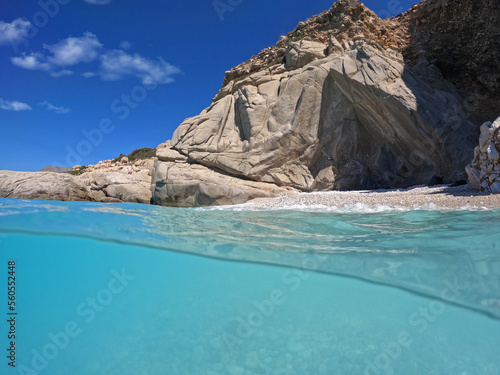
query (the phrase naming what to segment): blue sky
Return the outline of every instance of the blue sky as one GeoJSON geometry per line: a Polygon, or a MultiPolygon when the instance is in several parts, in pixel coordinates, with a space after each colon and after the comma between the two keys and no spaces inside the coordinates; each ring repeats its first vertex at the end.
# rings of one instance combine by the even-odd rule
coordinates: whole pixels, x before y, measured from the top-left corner
{"type": "MultiPolygon", "coordinates": [[[[264,48],[274,44],[300,22],[331,7],[332,0],[296,0],[209,0],[173,1],[163,0],[0,0],[0,169],[35,171],[47,165],[67,166],[93,164],[142,147],[153,147],[170,138],[174,130],[185,118],[197,115],[209,105],[221,86],[225,71],[246,60],[264,48]]],[[[406,10],[418,1],[408,0],[366,0],[364,4],[381,16],[393,15],[406,10]]]]}

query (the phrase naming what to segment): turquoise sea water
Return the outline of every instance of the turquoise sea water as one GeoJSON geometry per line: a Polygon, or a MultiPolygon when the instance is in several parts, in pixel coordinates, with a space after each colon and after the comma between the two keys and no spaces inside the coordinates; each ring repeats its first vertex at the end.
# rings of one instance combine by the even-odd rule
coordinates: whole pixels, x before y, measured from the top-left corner
{"type": "Polygon", "coordinates": [[[253,210],[246,208],[202,209],[167,208],[132,204],[105,204],[0,199],[0,279],[5,284],[0,289],[0,349],[9,354],[8,261],[15,261],[16,284],[15,369],[7,365],[11,360],[2,354],[0,373],[67,375],[108,374],[191,374],[195,375],[316,374],[488,375],[500,373],[500,248],[500,210],[439,211],[382,209],[371,213],[359,206],[356,210],[313,209],[253,210]]]}

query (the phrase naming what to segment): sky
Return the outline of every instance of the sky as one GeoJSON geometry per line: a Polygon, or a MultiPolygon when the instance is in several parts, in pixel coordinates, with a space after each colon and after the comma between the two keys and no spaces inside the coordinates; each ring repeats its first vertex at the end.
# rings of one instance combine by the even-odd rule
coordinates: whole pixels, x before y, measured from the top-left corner
{"type": "MultiPolygon", "coordinates": [[[[333,0],[193,0],[187,1],[145,0],[0,0],[0,170],[36,171],[48,165],[66,166],[95,164],[142,147],[154,147],[170,138],[177,127],[186,118],[197,115],[208,106],[221,87],[225,72],[276,42],[302,21],[331,7],[333,0]]],[[[418,0],[365,0],[364,4],[383,18],[406,11],[418,0]]]]}

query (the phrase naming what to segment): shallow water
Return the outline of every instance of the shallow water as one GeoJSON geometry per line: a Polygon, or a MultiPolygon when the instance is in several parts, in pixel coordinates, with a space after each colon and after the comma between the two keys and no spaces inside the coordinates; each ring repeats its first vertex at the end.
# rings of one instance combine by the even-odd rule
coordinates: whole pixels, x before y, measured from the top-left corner
{"type": "MultiPolygon", "coordinates": [[[[17,338],[16,369],[8,368],[6,358],[0,366],[8,374],[244,374],[500,374],[500,252],[496,245],[499,239],[499,210],[455,211],[386,211],[374,213],[316,210],[249,211],[240,208],[212,209],[176,209],[129,204],[111,205],[71,202],[67,203],[0,199],[0,259],[6,280],[8,260],[16,260],[17,294],[17,338]]],[[[7,335],[0,342],[8,349],[7,335]]]]}

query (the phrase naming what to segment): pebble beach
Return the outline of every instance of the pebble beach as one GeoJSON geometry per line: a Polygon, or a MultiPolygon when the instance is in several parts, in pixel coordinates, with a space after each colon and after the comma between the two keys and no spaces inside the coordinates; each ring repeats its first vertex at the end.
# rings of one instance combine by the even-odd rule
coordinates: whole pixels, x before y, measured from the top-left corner
{"type": "Polygon", "coordinates": [[[442,185],[433,187],[418,186],[407,189],[358,191],[339,191],[323,192],[303,193],[272,198],[259,198],[249,202],[244,206],[250,206],[254,208],[273,209],[295,206],[303,206],[307,207],[322,206],[342,208],[343,207],[352,207],[357,205],[370,206],[381,206],[430,209],[455,209],[488,208],[500,208],[500,195],[484,193],[472,190],[469,185],[455,186],[442,185]]]}

